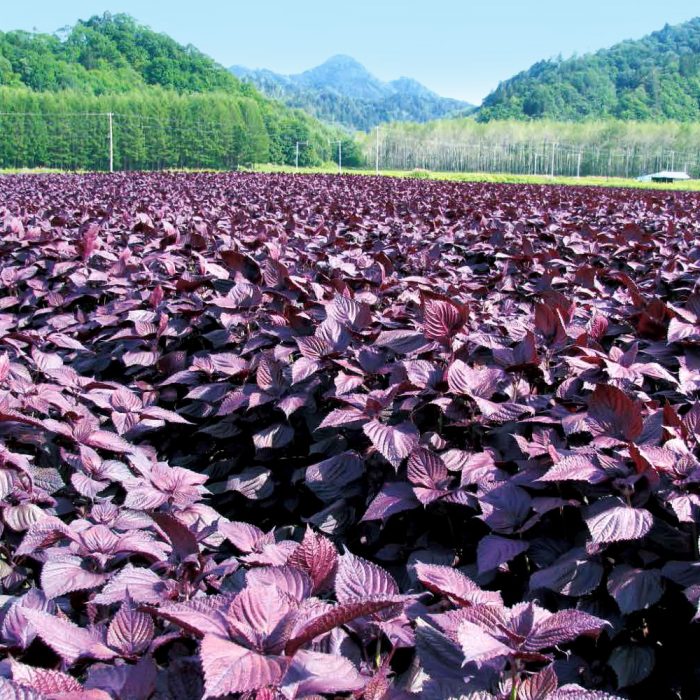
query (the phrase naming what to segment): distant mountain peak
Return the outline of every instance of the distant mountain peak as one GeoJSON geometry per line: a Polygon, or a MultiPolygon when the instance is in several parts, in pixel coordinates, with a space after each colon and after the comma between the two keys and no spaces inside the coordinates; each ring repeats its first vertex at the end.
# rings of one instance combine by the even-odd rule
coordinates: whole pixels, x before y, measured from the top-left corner
{"type": "Polygon", "coordinates": [[[446,116],[457,111],[465,111],[472,107],[466,103],[439,96],[412,78],[403,77],[387,82],[379,79],[354,57],[344,54],[332,55],[319,65],[295,75],[281,75],[265,69],[253,70],[240,66],[233,66],[230,70],[239,77],[253,83],[266,95],[279,99],[291,106],[305,109],[319,118],[353,128],[365,130],[386,121],[425,121],[446,116]]]}
{"type": "Polygon", "coordinates": [[[344,68],[351,67],[359,68],[363,70],[366,70],[364,66],[355,58],[346,54],[336,54],[331,56],[318,66],[319,67],[327,66],[344,68]]]}

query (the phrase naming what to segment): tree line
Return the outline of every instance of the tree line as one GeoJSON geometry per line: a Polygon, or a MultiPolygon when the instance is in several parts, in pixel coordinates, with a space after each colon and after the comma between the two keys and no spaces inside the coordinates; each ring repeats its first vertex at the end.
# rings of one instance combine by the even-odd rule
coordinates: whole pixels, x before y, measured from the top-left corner
{"type": "Polygon", "coordinates": [[[299,111],[279,108],[272,103],[220,91],[184,94],[160,88],[124,93],[97,95],[76,91],[38,92],[21,88],[0,88],[0,168],[54,167],[72,170],[106,170],[109,164],[109,124],[108,113],[112,113],[112,138],[115,170],[143,170],[169,168],[197,168],[230,169],[254,163],[295,164],[296,145],[299,141],[299,165],[314,166],[334,159],[339,138],[343,140],[344,161],[349,165],[359,165],[359,148],[347,135],[321,124],[299,111]]]}
{"type": "MultiPolygon", "coordinates": [[[[483,123],[468,118],[444,120],[422,124],[396,123],[380,128],[379,148],[381,168],[407,170],[416,168],[464,172],[497,172],[518,174],[593,175],[616,177],[633,177],[662,170],[687,170],[691,175],[700,176],[700,124],[671,122],[658,123],[603,120],[580,122],[562,122],[543,120],[527,122],[508,120],[483,123]]],[[[362,136],[362,149],[366,163],[374,163],[376,152],[376,132],[362,136]]]]}

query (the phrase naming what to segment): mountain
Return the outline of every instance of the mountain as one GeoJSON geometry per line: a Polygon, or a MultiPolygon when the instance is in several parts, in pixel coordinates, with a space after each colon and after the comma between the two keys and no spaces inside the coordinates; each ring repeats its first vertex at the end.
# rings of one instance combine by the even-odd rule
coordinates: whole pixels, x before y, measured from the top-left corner
{"type": "MultiPolygon", "coordinates": [[[[183,46],[171,38],[142,25],[126,14],[106,14],[85,20],[54,35],[16,31],[0,32],[0,163],[58,164],[62,167],[90,169],[104,167],[105,117],[113,112],[116,167],[230,167],[253,162],[295,163],[295,142],[307,142],[299,160],[301,165],[314,165],[334,158],[330,142],[345,135],[310,116],[263,96],[253,85],[243,82],[192,45],[183,46]]],[[[346,164],[352,164],[353,146],[342,144],[346,164]]]]}
{"type": "Polygon", "coordinates": [[[375,77],[361,64],[351,57],[343,55],[337,55],[330,58],[321,65],[306,71],[296,76],[291,76],[291,80],[303,88],[341,94],[355,99],[372,101],[380,100],[393,92],[390,87],[375,77]]]}
{"type": "Polygon", "coordinates": [[[22,31],[0,32],[0,86],[25,86],[37,91],[51,91],[71,89],[98,94],[124,92],[156,86],[181,92],[204,92],[222,90],[237,94],[252,94],[228,71],[193,46],[182,46],[166,35],[139,24],[127,15],[106,13],[77,23],[63,36],[33,33],[22,31]]]}
{"type": "Polygon", "coordinates": [[[231,72],[239,78],[254,85],[266,96],[280,100],[289,106],[302,109],[322,120],[354,129],[366,131],[379,124],[394,121],[409,121],[422,122],[472,110],[472,105],[456,99],[441,97],[416,81],[405,77],[388,82],[383,82],[370,73],[363,65],[351,57],[337,54],[320,65],[296,75],[281,75],[265,69],[251,69],[240,66],[231,66],[231,72]]]}
{"type": "Polygon", "coordinates": [[[548,118],[560,120],[577,120],[611,117],[627,120],[664,120],[695,121],[700,119],[700,17],[676,26],[668,26],[639,40],[629,40],[591,54],[564,60],[550,60],[538,62],[527,70],[502,83],[485,100],[476,117],[481,121],[497,119],[527,119],[548,118]]]}

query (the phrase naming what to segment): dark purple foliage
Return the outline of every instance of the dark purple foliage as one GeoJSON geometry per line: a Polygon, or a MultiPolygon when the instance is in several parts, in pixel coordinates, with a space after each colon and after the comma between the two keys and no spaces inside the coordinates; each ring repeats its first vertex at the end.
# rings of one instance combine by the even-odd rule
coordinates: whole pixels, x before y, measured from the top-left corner
{"type": "Polygon", "coordinates": [[[0,177],[0,646],[0,698],[11,700],[182,700],[223,697],[263,700],[306,698],[540,700],[600,698],[698,697],[700,460],[700,197],[695,194],[438,183],[388,179],[249,175],[123,175],[0,177]]]}

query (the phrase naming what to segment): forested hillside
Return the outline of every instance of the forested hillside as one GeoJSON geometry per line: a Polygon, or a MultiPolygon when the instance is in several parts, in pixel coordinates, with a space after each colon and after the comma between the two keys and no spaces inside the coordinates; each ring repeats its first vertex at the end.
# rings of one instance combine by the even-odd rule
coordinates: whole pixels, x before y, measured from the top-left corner
{"type": "MultiPolygon", "coordinates": [[[[332,140],[346,138],[306,114],[262,96],[252,85],[242,83],[223,67],[191,46],[182,46],[169,37],[141,25],[127,15],[105,15],[82,21],[58,36],[17,31],[0,33],[0,167],[53,165],[83,169],[104,168],[109,125],[102,115],[112,111],[116,168],[187,167],[229,167],[252,162],[294,162],[296,141],[308,143],[300,152],[300,164],[311,165],[333,158],[332,140]]],[[[346,163],[351,164],[354,152],[349,141],[344,147],[346,163]]]]}
{"type": "Polygon", "coordinates": [[[282,75],[265,69],[253,70],[234,65],[230,70],[247,83],[253,84],[267,96],[281,100],[290,107],[303,109],[321,120],[353,129],[366,131],[379,124],[395,121],[423,122],[453,114],[470,112],[474,106],[462,101],[440,96],[414,80],[405,78],[385,82],[378,79],[356,60],[348,56],[340,55],[332,57],[321,65],[296,75],[282,75]]]}
{"type": "Polygon", "coordinates": [[[563,60],[542,61],[503,83],[486,98],[478,114],[478,120],[547,118],[562,120],[576,120],[611,117],[627,120],[657,120],[670,119],[688,122],[700,119],[700,17],[678,26],[668,26],[639,40],[627,41],[589,55],[563,60]]]}

